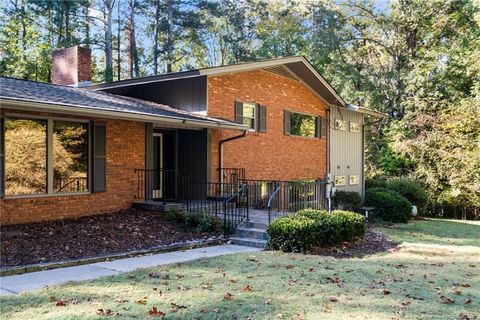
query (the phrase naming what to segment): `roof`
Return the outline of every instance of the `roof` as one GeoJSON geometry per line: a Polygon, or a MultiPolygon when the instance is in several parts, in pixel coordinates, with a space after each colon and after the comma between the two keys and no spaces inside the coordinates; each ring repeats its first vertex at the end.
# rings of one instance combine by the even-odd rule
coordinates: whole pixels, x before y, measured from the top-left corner
{"type": "Polygon", "coordinates": [[[168,81],[203,76],[215,76],[232,73],[261,69],[300,81],[308,87],[330,106],[333,105],[346,108],[350,110],[378,117],[385,117],[387,115],[368,108],[350,105],[346,103],[334,89],[321,75],[309,61],[303,56],[288,57],[281,58],[216,67],[211,67],[186,71],[176,72],[124,80],[108,83],[92,85],[87,88],[98,91],[157,82],[168,81]]]}
{"type": "Polygon", "coordinates": [[[168,106],[133,98],[120,96],[103,92],[37,82],[4,77],[0,77],[0,100],[4,103],[8,103],[18,106],[31,106],[40,111],[50,111],[75,114],[120,118],[125,119],[158,123],[173,123],[202,128],[210,127],[241,130],[247,129],[244,125],[235,123],[227,120],[204,116],[172,108],[168,106]]]}
{"type": "Polygon", "coordinates": [[[270,72],[279,74],[302,82],[312,89],[317,95],[329,105],[346,106],[346,102],[337,94],[333,88],[320,74],[306,58],[302,56],[289,57],[281,58],[216,67],[211,67],[171,73],[125,80],[88,86],[87,88],[99,91],[114,88],[137,85],[156,82],[166,81],[203,76],[215,76],[232,73],[263,69],[270,72]]]}

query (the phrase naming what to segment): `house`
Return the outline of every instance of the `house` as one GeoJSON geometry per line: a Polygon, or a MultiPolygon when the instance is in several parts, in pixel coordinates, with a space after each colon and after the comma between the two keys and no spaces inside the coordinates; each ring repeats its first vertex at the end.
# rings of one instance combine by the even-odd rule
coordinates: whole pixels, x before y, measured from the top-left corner
{"type": "Polygon", "coordinates": [[[381,115],[371,110],[347,105],[303,56],[165,74],[90,86],[90,50],[78,47],[73,47],[54,52],[51,84],[0,77],[1,128],[0,175],[0,194],[1,224],[10,224],[69,218],[124,209],[139,201],[162,200],[165,206],[169,201],[211,199],[212,190],[223,199],[242,194],[234,186],[248,182],[264,197],[273,194],[271,181],[324,181],[330,174],[338,187],[363,193],[363,114],[381,115]],[[196,193],[192,194],[192,186],[197,186],[196,193]]]}

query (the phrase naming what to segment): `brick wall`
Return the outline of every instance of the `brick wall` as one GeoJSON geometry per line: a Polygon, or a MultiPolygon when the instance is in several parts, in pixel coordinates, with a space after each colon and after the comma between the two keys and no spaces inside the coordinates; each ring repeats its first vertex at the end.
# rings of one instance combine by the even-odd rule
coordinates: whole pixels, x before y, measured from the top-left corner
{"type": "MultiPolygon", "coordinates": [[[[309,88],[299,82],[264,71],[260,70],[212,77],[208,78],[208,115],[227,119],[234,120],[234,100],[258,103],[266,106],[267,112],[267,133],[259,133],[249,132],[247,137],[225,143],[224,148],[223,167],[242,167],[246,169],[246,175],[248,179],[264,179],[287,180],[322,178],[326,175],[326,138],[320,139],[284,135],[284,110],[296,111],[325,117],[327,106],[309,88]]],[[[222,139],[240,134],[238,132],[211,130],[211,171],[212,179],[217,179],[218,157],[218,142],[222,139]]]]}
{"type": "Polygon", "coordinates": [[[53,52],[52,59],[52,83],[62,85],[75,85],[82,82],[91,81],[91,51],[90,49],[77,46],[61,49],[53,52]]]}
{"type": "Polygon", "coordinates": [[[144,135],[145,131],[143,123],[117,120],[102,120],[107,122],[107,169],[106,173],[107,191],[83,195],[46,196],[10,199],[0,199],[0,224],[12,224],[71,218],[108,212],[113,212],[131,207],[136,190],[136,177],[134,173],[134,168],[144,168],[144,135]]]}

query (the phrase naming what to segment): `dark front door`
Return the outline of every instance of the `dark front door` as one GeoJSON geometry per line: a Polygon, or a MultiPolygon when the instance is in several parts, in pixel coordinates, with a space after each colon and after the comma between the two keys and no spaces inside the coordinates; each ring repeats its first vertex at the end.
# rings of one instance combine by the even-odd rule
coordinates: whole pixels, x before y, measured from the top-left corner
{"type": "Polygon", "coordinates": [[[163,135],[160,133],[154,133],[153,140],[153,170],[154,168],[152,180],[153,188],[153,199],[163,199],[164,188],[163,159],[163,135]]]}

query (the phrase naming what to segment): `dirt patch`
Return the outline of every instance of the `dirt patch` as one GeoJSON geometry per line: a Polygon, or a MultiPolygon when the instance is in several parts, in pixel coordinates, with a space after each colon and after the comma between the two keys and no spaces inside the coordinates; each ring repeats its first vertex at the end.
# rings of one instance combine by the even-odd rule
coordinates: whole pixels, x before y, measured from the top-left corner
{"type": "Polygon", "coordinates": [[[393,252],[397,250],[399,244],[393,241],[384,235],[369,228],[366,231],[364,238],[351,243],[345,243],[341,245],[333,247],[317,247],[312,250],[311,254],[331,256],[338,258],[349,258],[358,257],[360,258],[369,255],[385,252],[393,252]]]}
{"type": "Polygon", "coordinates": [[[189,241],[204,240],[218,236],[214,233],[207,233],[199,234],[194,229],[186,228],[177,222],[167,221],[158,214],[134,209],[130,209],[111,214],[105,214],[69,220],[6,226],[0,227],[0,268],[47,262],[51,262],[92,257],[129,251],[145,249],[178,243],[184,243],[189,241]]]}

